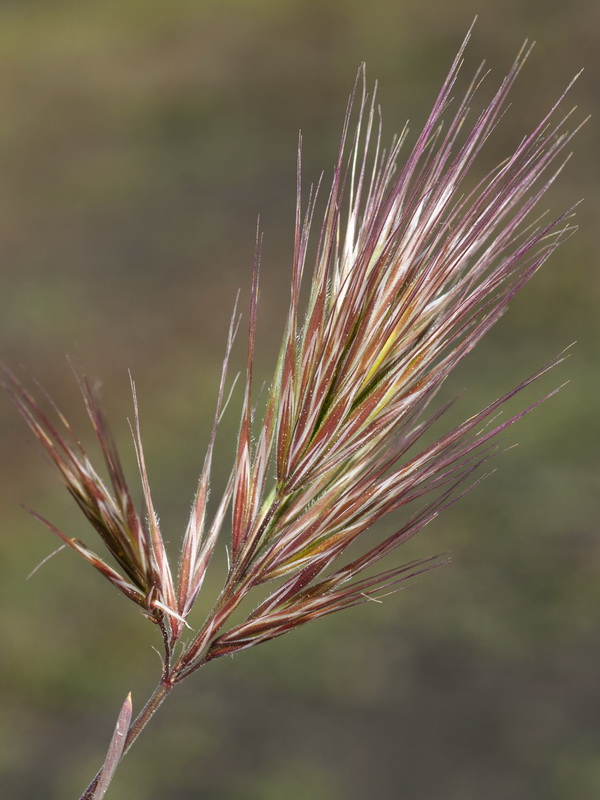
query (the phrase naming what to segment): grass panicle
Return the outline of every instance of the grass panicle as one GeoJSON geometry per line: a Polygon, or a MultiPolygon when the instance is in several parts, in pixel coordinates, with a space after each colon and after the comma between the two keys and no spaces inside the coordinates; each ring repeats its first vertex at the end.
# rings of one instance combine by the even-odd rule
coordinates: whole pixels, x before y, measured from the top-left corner
{"type": "Polygon", "coordinates": [[[505,420],[496,420],[500,408],[563,358],[557,358],[470,418],[431,441],[432,427],[446,411],[432,404],[444,380],[501,316],[512,299],[572,230],[570,209],[554,221],[535,214],[538,204],[561,170],[572,135],[562,108],[567,88],[540,123],[524,135],[517,148],[472,188],[468,172],[506,111],[508,95],[531,49],[526,44],[484,110],[468,123],[474,98],[488,76],[479,68],[461,100],[453,99],[467,37],[412,148],[407,153],[408,128],[384,149],[380,113],[361,67],[346,111],[339,153],[318,233],[314,234],[319,185],[302,198],[302,140],[298,146],[295,234],[289,307],[277,364],[262,405],[257,407],[253,389],[261,236],[258,232],[252,280],[244,387],[235,460],[228,481],[210,516],[207,508],[218,424],[227,403],[227,367],[240,320],[236,306],[229,331],[212,430],[177,567],[170,566],[151,493],[144,455],[135,384],[133,432],[144,506],[137,510],[96,392],[86,378],[79,380],[85,406],[99,445],[108,484],[103,480],[66,419],[55,407],[53,419],[14,374],[5,368],[5,384],[17,408],[41,444],[73,499],[96,531],[114,566],[86,545],[37,516],[161,628],[165,649],[163,674],[156,692],[130,726],[130,699],[124,706],[106,764],[82,798],[101,797],[116,766],[172,687],[211,660],[266,642],[313,620],[392,593],[408,579],[445,561],[437,557],[371,570],[463,495],[476,480],[476,473],[495,451],[498,436],[538,403],[505,420]],[[219,541],[228,549],[229,565],[223,587],[202,627],[190,632],[188,621],[219,541]],[[396,530],[382,540],[363,536],[376,522],[401,508],[406,511],[396,530]],[[242,602],[256,596],[254,608],[243,621],[229,621],[242,602]]]}

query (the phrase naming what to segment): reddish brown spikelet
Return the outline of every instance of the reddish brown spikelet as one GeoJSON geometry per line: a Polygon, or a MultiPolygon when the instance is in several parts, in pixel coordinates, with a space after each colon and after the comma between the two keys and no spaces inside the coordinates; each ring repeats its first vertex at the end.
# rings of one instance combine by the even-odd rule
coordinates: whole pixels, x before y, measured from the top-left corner
{"type": "Polygon", "coordinates": [[[100,475],[94,467],[66,419],[54,405],[54,410],[65,431],[63,436],[17,377],[4,367],[4,384],[9,395],[56,468],[63,483],[85,516],[100,536],[121,571],[114,569],[79,540],[69,537],[39,515],[34,515],[81,555],[117,588],[141,606],[153,620],[160,621],[164,608],[171,608],[173,603],[172,583],[162,540],[146,483],[147,478],[141,449],[139,455],[149,513],[147,526],[143,523],[135,508],[124,474],[119,456],[95,394],[85,377],[79,381],[88,414],[101,449],[113,492],[106,487],[100,475]]]}
{"type": "MultiPolygon", "coordinates": [[[[303,218],[298,180],[294,269],[288,318],[280,356],[254,451],[251,447],[248,389],[252,382],[250,361],[236,471],[245,477],[234,506],[234,531],[241,528],[240,511],[243,507],[243,548],[234,539],[229,580],[222,596],[222,607],[231,610],[252,587],[276,578],[285,579],[246,622],[225,634],[207,651],[209,638],[201,631],[185,661],[190,667],[201,662],[201,653],[222,654],[270,638],[318,616],[351,605],[387,585],[394,570],[341,587],[418,531],[451,502],[459,484],[493,453],[493,440],[526,411],[488,430],[478,430],[504,403],[560,359],[543,369],[482,411],[419,452],[419,439],[439,414],[423,415],[445,378],[496,321],[514,295],[538,269],[569,230],[562,218],[546,224],[530,221],[531,212],[559,172],[553,165],[574,133],[564,131],[565,116],[554,121],[564,94],[538,126],[522,140],[515,152],[465,197],[459,191],[467,172],[504,111],[507,95],[529,52],[525,47],[489,104],[465,134],[465,120],[482,76],[479,71],[444,131],[441,116],[448,111],[462,57],[461,49],[422,132],[401,170],[395,167],[404,136],[394,142],[388,154],[380,149],[379,132],[373,157],[368,143],[374,129],[375,105],[367,99],[363,76],[357,130],[347,152],[352,108],[360,91],[358,81],[346,117],[340,151],[317,248],[305,321],[299,322],[299,294],[314,206],[313,194],[303,218]],[[390,511],[425,500],[425,505],[389,539],[323,579],[318,580],[359,536],[390,511]],[[277,479],[270,489],[264,481],[265,448],[270,444],[277,479]]],[[[253,333],[257,294],[253,290],[251,329],[253,333]]]]}
{"type": "Polygon", "coordinates": [[[305,310],[300,303],[318,192],[311,189],[305,208],[302,201],[301,140],[298,145],[295,237],[289,308],[279,355],[260,421],[254,420],[253,377],[259,290],[260,233],[257,238],[251,295],[245,383],[235,462],[229,480],[211,519],[208,514],[211,469],[219,420],[224,410],[227,367],[238,323],[235,310],[231,323],[212,430],[174,581],[152,499],[143,450],[135,386],[133,431],[144,498],[144,514],[137,513],[117,453],[94,392],[85,379],[80,385],[111,483],[108,490],[62,415],[63,436],[21,383],[7,370],[4,380],[15,404],[58,470],[61,479],[116,561],[115,570],[80,542],[47,525],[162,626],[165,643],[165,681],[171,685],[213,658],[274,638],[309,621],[394,591],[402,581],[441,562],[435,558],[364,575],[466,492],[464,483],[493,453],[497,437],[530,408],[499,424],[492,422],[500,407],[561,359],[556,359],[469,419],[426,445],[423,437],[444,413],[429,408],[445,378],[496,322],[510,302],[570,231],[566,214],[547,224],[531,214],[562,168],[559,158],[572,137],[559,110],[566,91],[543,119],[497,167],[468,192],[464,187],[470,168],[505,111],[508,94],[530,50],[525,46],[486,107],[467,128],[468,111],[486,75],[479,69],[461,101],[452,100],[463,55],[465,39],[428,119],[402,166],[398,159],[408,137],[407,129],[384,150],[375,98],[367,95],[364,69],[360,70],[345,116],[340,148],[316,246],[305,310]],[[229,510],[232,514],[228,577],[210,615],[172,665],[173,649],[198,596],[229,510]],[[378,520],[404,506],[409,509],[405,522],[380,543],[369,542],[360,556],[346,552],[378,520]],[[254,588],[276,580],[274,587],[246,619],[227,630],[231,615],[254,588]]]}

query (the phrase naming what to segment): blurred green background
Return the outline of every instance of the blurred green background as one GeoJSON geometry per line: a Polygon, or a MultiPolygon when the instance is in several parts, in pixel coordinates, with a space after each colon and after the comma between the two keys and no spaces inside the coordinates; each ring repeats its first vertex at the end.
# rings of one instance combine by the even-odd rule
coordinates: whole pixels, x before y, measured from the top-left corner
{"type": "MultiPolygon", "coordinates": [[[[127,368],[137,380],[149,467],[164,531],[175,546],[184,525],[207,438],[230,311],[239,286],[247,299],[257,213],[265,232],[258,383],[268,378],[286,304],[291,261],[296,136],[303,128],[306,185],[333,166],[346,99],[360,61],[379,82],[386,141],[411,117],[413,131],[422,123],[472,17],[480,14],[462,78],[463,88],[483,57],[493,70],[482,98],[496,85],[526,37],[539,41],[513,93],[513,103],[476,172],[505,156],[581,67],[586,69],[565,105],[596,115],[577,138],[574,157],[546,204],[557,212],[585,197],[577,216],[582,229],[556,254],[452,380],[448,393],[467,387],[457,412],[466,417],[577,339],[570,360],[540,382],[523,402],[570,381],[559,394],[508,434],[507,443],[521,445],[497,459],[495,474],[405,549],[406,559],[450,550],[454,562],[380,605],[369,604],[233,658],[219,660],[178,689],[120,769],[110,797],[132,800],[359,800],[369,797],[421,800],[593,800],[600,796],[600,540],[598,536],[599,324],[598,220],[600,212],[598,137],[600,4],[594,0],[506,0],[502,3],[434,0],[101,0],[3,0],[0,4],[0,355],[11,365],[25,364],[78,424],[84,419],[65,353],[102,381],[104,402],[130,466],[134,467],[126,420],[131,413],[127,368]]],[[[18,505],[24,501],[74,535],[93,541],[5,398],[1,400],[0,584],[2,645],[0,660],[0,786],[10,800],[75,798],[99,765],[121,702],[130,689],[138,708],[160,673],[155,629],[72,553],[60,553],[28,581],[25,575],[57,545],[18,505]]],[[[227,416],[220,441],[217,483],[232,459],[235,414],[227,416]]]]}

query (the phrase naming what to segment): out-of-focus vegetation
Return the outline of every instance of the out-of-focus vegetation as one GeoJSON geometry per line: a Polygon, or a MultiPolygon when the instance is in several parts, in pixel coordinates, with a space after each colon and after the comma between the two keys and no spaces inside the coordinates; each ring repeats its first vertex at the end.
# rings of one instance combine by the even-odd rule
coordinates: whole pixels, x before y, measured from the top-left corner
{"type": "MultiPolygon", "coordinates": [[[[347,95],[361,60],[378,80],[387,139],[410,117],[417,129],[475,12],[480,14],[465,66],[464,82],[484,56],[492,67],[489,92],[527,36],[539,41],[479,173],[499,159],[544,112],[580,66],[586,70],[567,101],[596,116],[575,141],[576,154],[549,199],[555,213],[585,197],[577,216],[582,229],[549,262],[448,388],[468,387],[458,408],[465,417],[576,339],[572,357],[531,392],[531,399],[568,379],[570,385],[507,436],[522,445],[497,459],[498,472],[406,548],[406,557],[451,550],[454,562],[380,605],[371,604],[236,657],[217,661],[180,688],[124,763],[111,791],[130,800],[275,800],[393,798],[460,800],[592,800],[600,796],[599,663],[600,658],[599,428],[598,111],[600,6],[591,0],[507,0],[503,3],[373,0],[105,0],[98,2],[7,0],[0,5],[0,353],[11,365],[26,364],[74,419],[83,419],[66,352],[102,381],[104,401],[125,450],[130,451],[126,418],[129,413],[127,367],[136,377],[149,465],[164,528],[175,545],[184,524],[206,442],[230,311],[238,287],[248,288],[257,213],[265,231],[259,341],[265,380],[279,336],[291,268],[296,131],[303,128],[306,184],[333,165],[347,95]]],[[[56,544],[17,505],[22,500],[76,535],[92,540],[5,400],[2,404],[0,588],[2,607],[0,784],[10,800],[75,798],[98,766],[121,701],[131,688],[139,705],[159,673],[152,628],[73,554],[60,553],[27,582],[24,577],[56,544]]],[[[222,477],[232,457],[235,414],[225,419],[216,470],[222,477]]]]}

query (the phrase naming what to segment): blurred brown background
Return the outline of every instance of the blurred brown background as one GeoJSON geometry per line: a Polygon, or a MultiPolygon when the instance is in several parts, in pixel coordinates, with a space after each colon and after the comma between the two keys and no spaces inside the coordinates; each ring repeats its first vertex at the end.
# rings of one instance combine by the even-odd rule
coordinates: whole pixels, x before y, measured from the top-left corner
{"type": "MultiPolygon", "coordinates": [[[[101,0],[4,0],[0,4],[0,354],[10,365],[26,364],[77,422],[83,419],[75,385],[64,357],[68,353],[103,383],[104,401],[130,466],[134,465],[125,418],[131,413],[127,369],[137,378],[150,472],[165,533],[175,546],[187,516],[207,437],[230,312],[238,286],[247,294],[257,213],[265,232],[260,320],[260,379],[266,379],[280,332],[290,274],[297,130],[304,130],[306,185],[333,164],[346,99],[359,63],[365,59],[370,79],[379,79],[386,140],[410,117],[414,131],[422,123],[473,15],[480,14],[462,78],[463,86],[483,57],[494,71],[482,97],[500,80],[526,36],[539,42],[513,93],[513,105],[477,171],[503,157],[582,66],[586,69],[567,102],[595,115],[575,143],[576,154],[546,204],[557,212],[585,196],[578,218],[581,229],[544,268],[447,389],[467,388],[459,412],[466,417],[577,339],[571,358],[533,390],[527,401],[569,379],[563,391],[508,434],[507,444],[521,443],[496,461],[497,472],[404,551],[407,558],[451,550],[453,562],[380,605],[370,604],[234,658],[217,661],[180,688],[121,767],[109,796],[131,800],[361,800],[368,797],[415,800],[592,800],[600,796],[598,361],[598,220],[600,212],[598,134],[600,4],[594,0],[506,0],[502,3],[434,0],[101,0]]],[[[159,675],[156,630],[72,553],[61,553],[26,582],[27,574],[57,543],[18,507],[24,501],[71,533],[93,541],[6,400],[1,398],[0,584],[2,647],[0,658],[0,782],[3,799],[75,799],[99,764],[121,701],[130,689],[138,708],[159,675]]],[[[231,461],[235,414],[224,422],[216,481],[231,461]]]]}

